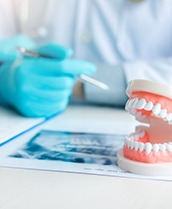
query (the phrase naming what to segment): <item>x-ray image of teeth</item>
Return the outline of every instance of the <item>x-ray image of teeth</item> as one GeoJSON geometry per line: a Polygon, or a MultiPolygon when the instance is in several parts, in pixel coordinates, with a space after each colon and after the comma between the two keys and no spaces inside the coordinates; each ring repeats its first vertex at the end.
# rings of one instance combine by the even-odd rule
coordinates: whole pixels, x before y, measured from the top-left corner
{"type": "Polygon", "coordinates": [[[51,131],[47,130],[42,130],[30,140],[22,147],[14,153],[10,155],[10,157],[17,158],[33,159],[44,160],[48,160],[55,161],[53,160],[68,162],[83,163],[96,164],[109,165],[116,164],[116,152],[121,148],[123,144],[124,136],[119,135],[107,134],[78,133],[68,132],[51,131]]]}

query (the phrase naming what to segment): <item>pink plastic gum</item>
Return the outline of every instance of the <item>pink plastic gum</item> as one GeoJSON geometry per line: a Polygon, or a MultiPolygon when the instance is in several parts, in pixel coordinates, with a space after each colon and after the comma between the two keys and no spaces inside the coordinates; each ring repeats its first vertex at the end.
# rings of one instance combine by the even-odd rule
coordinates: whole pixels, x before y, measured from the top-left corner
{"type": "Polygon", "coordinates": [[[131,114],[139,121],[146,124],[148,126],[137,126],[135,132],[126,137],[123,149],[119,151],[118,156],[118,165],[122,168],[131,172],[143,174],[154,175],[172,175],[172,87],[161,84],[156,82],[145,80],[132,80],[128,86],[127,91],[127,95],[129,96],[129,100],[126,104],[126,110],[131,114]]]}

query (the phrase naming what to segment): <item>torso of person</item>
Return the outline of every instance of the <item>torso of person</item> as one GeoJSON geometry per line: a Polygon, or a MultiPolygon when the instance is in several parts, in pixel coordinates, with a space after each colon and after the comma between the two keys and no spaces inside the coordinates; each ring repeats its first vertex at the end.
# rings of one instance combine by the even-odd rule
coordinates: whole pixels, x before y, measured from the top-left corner
{"type": "MultiPolygon", "coordinates": [[[[41,42],[45,42],[49,41],[68,46],[74,48],[74,57],[80,59],[86,59],[91,61],[112,64],[123,62],[131,62],[137,60],[151,60],[168,57],[172,56],[172,24],[172,0],[136,0],[138,1],[130,0],[69,0],[50,0],[52,6],[49,12],[45,11],[49,2],[48,0],[38,0],[36,5],[34,0],[30,0],[30,13],[29,22],[25,22],[20,20],[19,14],[14,7],[9,7],[3,8],[13,10],[11,17],[9,16],[5,24],[2,22],[6,19],[2,18],[5,12],[1,13],[0,18],[1,30],[0,35],[1,39],[7,35],[14,35],[18,33],[28,33],[29,30],[37,30],[39,26],[43,28],[47,31],[45,37],[39,38],[41,42]],[[44,6],[40,7],[38,6],[44,1],[44,6]],[[21,27],[23,23],[26,27],[21,27]],[[3,24],[7,26],[2,28],[3,24]]],[[[0,8],[5,7],[0,4],[0,8]]]]}

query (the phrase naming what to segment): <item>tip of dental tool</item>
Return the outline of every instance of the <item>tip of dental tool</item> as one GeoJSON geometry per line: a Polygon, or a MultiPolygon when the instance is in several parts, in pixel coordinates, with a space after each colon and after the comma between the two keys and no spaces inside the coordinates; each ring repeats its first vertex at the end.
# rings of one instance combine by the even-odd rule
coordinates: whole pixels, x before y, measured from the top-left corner
{"type": "Polygon", "coordinates": [[[84,82],[85,81],[95,86],[107,91],[108,90],[110,90],[110,87],[106,84],[100,81],[95,79],[96,78],[94,78],[83,74],[79,76],[80,80],[82,80],[84,82]]]}
{"type": "MultiPolygon", "coordinates": [[[[33,50],[27,49],[24,47],[16,47],[16,51],[18,51],[22,55],[26,57],[39,58],[41,58],[54,59],[54,57],[52,57],[49,55],[41,54],[38,52],[33,50]]],[[[83,74],[79,76],[79,79],[84,82],[87,82],[93,85],[106,91],[110,90],[110,87],[106,84],[90,76],[88,76],[83,74]]],[[[57,59],[56,57],[55,59],[57,59]]]]}
{"type": "Polygon", "coordinates": [[[24,47],[17,47],[15,48],[16,50],[17,51],[22,55],[26,57],[39,58],[40,58],[55,59],[57,59],[52,56],[45,54],[41,54],[36,51],[28,49],[27,49],[24,47]]]}
{"type": "Polygon", "coordinates": [[[39,58],[40,56],[40,54],[35,51],[26,49],[25,47],[17,47],[15,48],[16,50],[17,51],[23,55],[26,56],[30,57],[39,58]]]}

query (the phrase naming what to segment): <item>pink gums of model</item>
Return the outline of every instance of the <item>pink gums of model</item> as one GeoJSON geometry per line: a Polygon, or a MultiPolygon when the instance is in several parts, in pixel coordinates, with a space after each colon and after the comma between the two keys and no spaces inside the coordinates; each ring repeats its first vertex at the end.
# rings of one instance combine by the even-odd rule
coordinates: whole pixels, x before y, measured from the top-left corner
{"type": "MultiPolygon", "coordinates": [[[[153,164],[151,165],[170,163],[172,169],[172,104],[172,87],[168,86],[155,82],[144,80],[132,80],[127,89],[127,95],[130,97],[126,104],[126,109],[130,114],[134,115],[137,120],[143,123],[147,123],[147,126],[140,125],[136,127],[135,133],[133,133],[126,137],[122,152],[123,159],[119,158],[119,166],[130,171],[130,162],[132,168],[133,164],[135,166],[134,171],[137,166],[148,164],[153,164]],[[136,164],[132,163],[134,162],[139,162],[136,164]],[[123,166],[123,161],[125,166],[123,166]]],[[[139,172],[136,168],[136,173],[141,173],[139,172]]],[[[147,171],[144,173],[149,174],[147,171]]]]}

